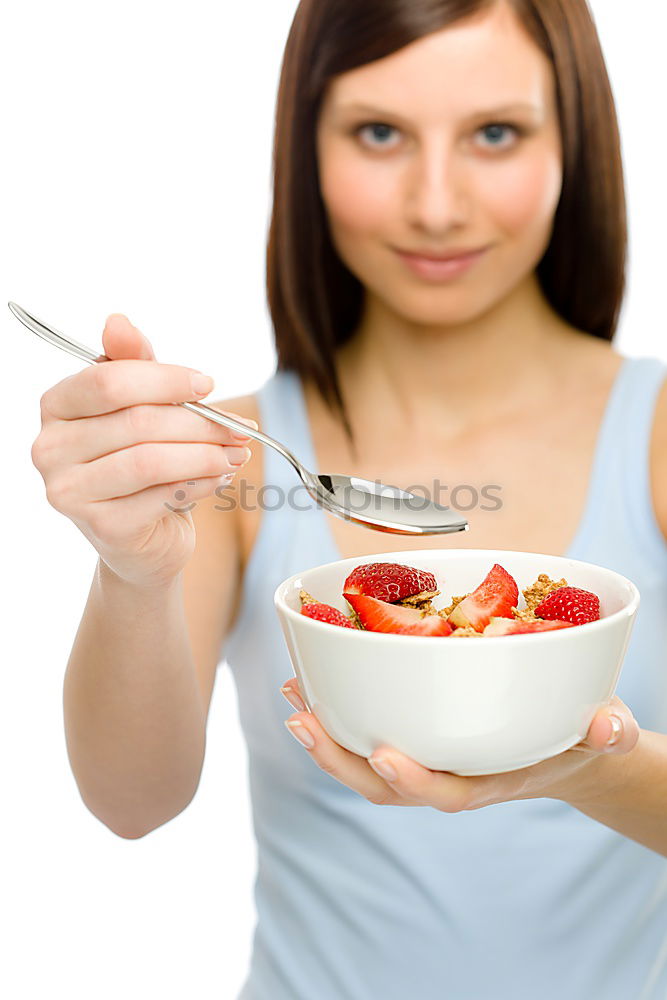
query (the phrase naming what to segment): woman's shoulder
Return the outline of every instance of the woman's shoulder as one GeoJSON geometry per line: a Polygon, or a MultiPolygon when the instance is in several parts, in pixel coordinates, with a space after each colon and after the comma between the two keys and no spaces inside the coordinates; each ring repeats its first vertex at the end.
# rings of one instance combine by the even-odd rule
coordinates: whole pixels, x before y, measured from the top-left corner
{"type": "MultiPolygon", "coordinates": [[[[667,364],[665,364],[663,379],[654,408],[649,457],[652,500],[657,522],[663,537],[667,543],[667,364]]],[[[588,342],[585,347],[593,353],[591,355],[599,371],[601,361],[610,365],[614,377],[629,357],[604,342],[588,342]]]]}
{"type": "MultiPolygon", "coordinates": [[[[232,504],[236,514],[235,521],[241,564],[241,572],[244,572],[259,531],[261,515],[259,506],[255,500],[263,483],[263,459],[264,445],[252,439],[248,442],[251,452],[251,458],[235,476],[233,481],[225,490],[227,502],[232,504]]],[[[256,421],[261,431],[261,415],[257,396],[257,392],[207,403],[211,408],[256,421]]]]}
{"type": "Polygon", "coordinates": [[[650,464],[654,507],[658,524],[666,541],[667,539],[667,374],[659,392],[654,414],[650,453],[650,464]]]}
{"type": "MultiPolygon", "coordinates": [[[[260,410],[256,392],[244,395],[206,403],[212,408],[231,415],[253,420],[258,424],[260,431],[260,410]]],[[[263,446],[251,438],[248,444],[252,454],[249,460],[235,478],[237,481],[240,477],[249,481],[255,481],[258,477],[261,484],[263,446]]]]}

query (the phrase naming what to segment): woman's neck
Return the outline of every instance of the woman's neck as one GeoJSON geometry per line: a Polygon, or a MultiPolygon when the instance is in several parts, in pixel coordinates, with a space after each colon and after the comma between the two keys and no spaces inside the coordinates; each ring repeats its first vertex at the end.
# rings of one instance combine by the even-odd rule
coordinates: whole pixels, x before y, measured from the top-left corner
{"type": "Polygon", "coordinates": [[[454,436],[467,429],[528,408],[551,403],[573,375],[572,354],[592,340],[567,325],[549,305],[533,276],[493,310],[462,325],[436,328],[407,321],[369,293],[362,319],[353,337],[338,351],[337,366],[342,392],[355,426],[382,413],[387,432],[422,433],[424,428],[438,428],[454,436]]]}

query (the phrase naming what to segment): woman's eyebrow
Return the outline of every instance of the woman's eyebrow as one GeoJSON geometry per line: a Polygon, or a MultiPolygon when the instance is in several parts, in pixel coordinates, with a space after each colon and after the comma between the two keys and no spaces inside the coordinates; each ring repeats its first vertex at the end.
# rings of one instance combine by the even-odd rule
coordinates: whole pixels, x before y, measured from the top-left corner
{"type": "MultiPolygon", "coordinates": [[[[512,103],[472,112],[466,118],[490,117],[505,115],[520,111],[527,111],[539,115],[544,111],[541,106],[525,102],[512,103]]],[[[360,102],[352,102],[338,105],[338,111],[342,113],[353,112],[359,112],[384,117],[404,117],[401,113],[360,102]]]]}

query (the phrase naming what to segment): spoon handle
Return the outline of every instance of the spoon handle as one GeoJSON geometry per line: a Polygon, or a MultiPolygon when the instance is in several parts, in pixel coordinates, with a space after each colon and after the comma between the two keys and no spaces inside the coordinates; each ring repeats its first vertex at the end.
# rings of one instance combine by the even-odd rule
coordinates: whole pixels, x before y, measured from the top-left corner
{"type": "MultiPolygon", "coordinates": [[[[103,354],[97,354],[84,345],[54,329],[13,302],[8,302],[9,309],[23,325],[46,341],[66,352],[90,364],[106,362],[112,360],[103,354]]],[[[213,422],[243,434],[275,449],[291,463],[302,479],[307,471],[289,450],[283,445],[269,436],[202,403],[181,402],[172,405],[179,405],[213,422]]]]}
{"type": "Polygon", "coordinates": [[[243,434],[273,448],[290,462],[302,478],[306,471],[302,465],[284,445],[262,432],[219,412],[201,403],[180,402],[174,405],[180,405],[193,412],[214,422],[243,434]]]}

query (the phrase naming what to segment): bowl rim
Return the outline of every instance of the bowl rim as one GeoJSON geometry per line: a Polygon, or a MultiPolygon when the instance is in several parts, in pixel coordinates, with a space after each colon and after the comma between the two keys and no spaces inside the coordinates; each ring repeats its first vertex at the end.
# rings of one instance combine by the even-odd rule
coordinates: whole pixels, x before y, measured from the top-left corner
{"type": "MultiPolygon", "coordinates": [[[[621,609],[598,620],[569,628],[535,633],[524,633],[512,635],[485,636],[487,643],[502,641],[504,645],[528,638],[534,640],[564,641],[573,634],[578,635],[583,628],[589,632],[609,627],[609,623],[633,617],[640,603],[640,593],[636,585],[629,579],[616,571],[592,562],[537,552],[518,550],[474,549],[467,548],[450,550],[438,549],[407,550],[406,555],[433,553],[438,556],[447,555],[494,556],[535,556],[550,560],[572,563],[602,571],[630,588],[631,598],[621,609]]],[[[366,562],[385,561],[399,562],[404,553],[399,551],[375,553],[360,557],[354,556],[312,566],[293,574],[281,581],[275,589],[273,597],[275,608],[292,620],[299,620],[301,627],[320,629],[336,629],[339,634],[355,634],[355,642],[363,635],[362,641],[389,642],[395,645],[397,641],[432,644],[434,639],[455,639],[462,641],[472,638],[467,636],[424,636],[377,632],[369,630],[349,629],[330,623],[319,621],[289,607],[281,594],[297,579],[314,570],[346,564],[362,565],[366,562]],[[384,559],[385,556],[395,556],[394,560],[384,559]]],[[[468,643],[469,647],[478,648],[478,644],[468,643]]],[[[493,562],[501,562],[500,558],[493,558],[493,562]]]]}

